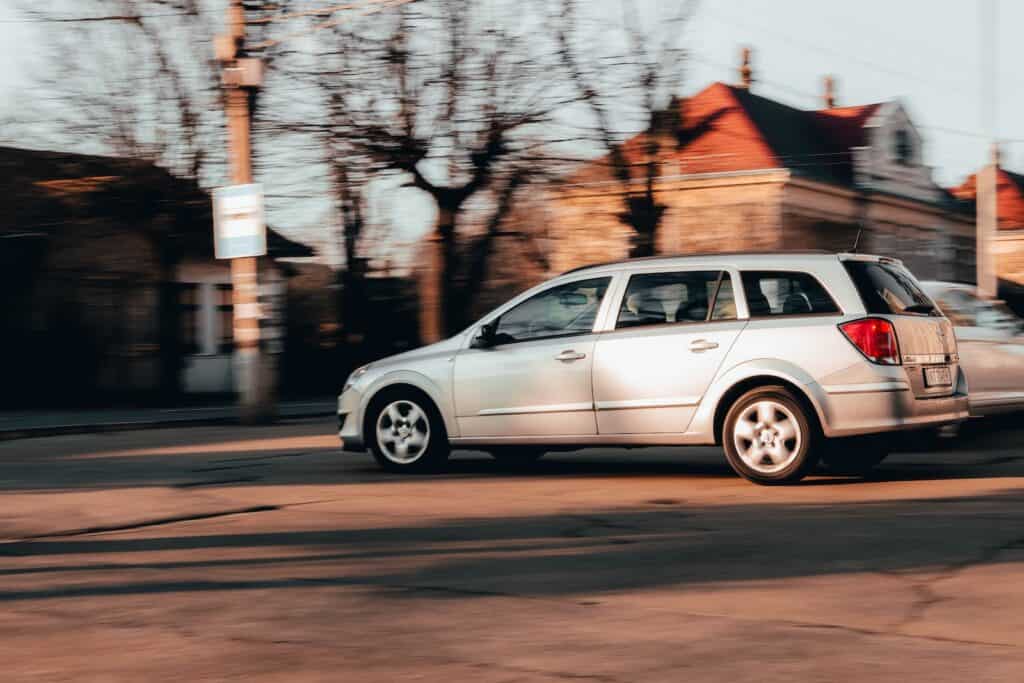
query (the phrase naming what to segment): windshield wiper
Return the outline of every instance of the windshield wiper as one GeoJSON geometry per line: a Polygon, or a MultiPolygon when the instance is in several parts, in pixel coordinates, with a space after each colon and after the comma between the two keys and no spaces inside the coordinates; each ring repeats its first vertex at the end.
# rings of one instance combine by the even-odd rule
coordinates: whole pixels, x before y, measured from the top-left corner
{"type": "Polygon", "coordinates": [[[937,309],[931,304],[914,304],[904,308],[903,313],[912,313],[927,314],[929,315],[937,313],[937,309]]]}

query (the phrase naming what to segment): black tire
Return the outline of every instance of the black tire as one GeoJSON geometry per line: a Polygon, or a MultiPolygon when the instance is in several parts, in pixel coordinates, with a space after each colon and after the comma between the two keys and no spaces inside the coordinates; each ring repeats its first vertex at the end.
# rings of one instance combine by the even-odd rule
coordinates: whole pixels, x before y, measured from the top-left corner
{"type": "Polygon", "coordinates": [[[862,476],[867,474],[887,457],[890,453],[892,443],[890,437],[883,435],[865,436],[831,439],[824,444],[821,455],[821,462],[824,469],[831,474],[845,476],[862,476]]]}
{"type": "Polygon", "coordinates": [[[546,451],[541,448],[533,446],[507,446],[503,447],[494,447],[489,450],[489,454],[496,460],[503,464],[515,466],[523,466],[531,464],[535,462],[545,455],[546,451]]]}
{"type": "Polygon", "coordinates": [[[436,471],[446,462],[450,454],[450,447],[443,419],[432,400],[424,393],[414,389],[403,387],[381,391],[371,402],[367,410],[364,428],[367,443],[374,458],[383,469],[393,472],[425,472],[436,471]],[[394,440],[382,443],[378,436],[378,426],[389,430],[394,425],[394,440]],[[409,445],[417,438],[426,434],[426,439],[422,447],[409,445]],[[402,439],[406,441],[406,456],[400,455],[402,439]],[[403,418],[396,421],[391,418],[392,413],[403,418]]]}
{"type": "Polygon", "coordinates": [[[787,388],[780,386],[761,386],[750,390],[738,398],[729,409],[722,426],[721,440],[729,465],[742,477],[759,484],[782,484],[796,482],[803,478],[816,464],[818,446],[821,440],[817,422],[800,401],[787,388]],[[776,411],[766,420],[761,420],[761,407],[776,411]],[[755,438],[747,438],[748,429],[754,429],[749,434],[755,438]],[[776,464],[776,452],[781,454],[776,464]],[[738,427],[742,422],[747,427],[738,427]],[[789,436],[791,430],[796,436],[789,436]]]}

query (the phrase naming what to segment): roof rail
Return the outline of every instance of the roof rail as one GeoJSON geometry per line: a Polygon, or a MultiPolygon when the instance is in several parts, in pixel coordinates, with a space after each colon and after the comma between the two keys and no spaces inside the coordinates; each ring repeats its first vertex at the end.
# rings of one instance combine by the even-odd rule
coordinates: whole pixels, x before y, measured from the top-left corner
{"type": "Polygon", "coordinates": [[[560,274],[559,277],[588,269],[629,263],[676,259],[681,258],[701,258],[725,256],[759,256],[782,255],[836,255],[837,252],[818,249],[758,251],[741,250],[737,251],[669,254],[630,258],[584,265],[566,271],[560,274]]]}

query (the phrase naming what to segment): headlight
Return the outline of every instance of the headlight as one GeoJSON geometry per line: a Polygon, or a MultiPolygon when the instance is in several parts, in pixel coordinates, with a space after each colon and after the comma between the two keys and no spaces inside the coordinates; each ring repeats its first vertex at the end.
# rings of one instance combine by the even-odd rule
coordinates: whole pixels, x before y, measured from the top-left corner
{"type": "Polygon", "coordinates": [[[370,365],[365,365],[358,368],[351,373],[344,384],[343,393],[353,386],[358,379],[368,371],[370,365]]]}

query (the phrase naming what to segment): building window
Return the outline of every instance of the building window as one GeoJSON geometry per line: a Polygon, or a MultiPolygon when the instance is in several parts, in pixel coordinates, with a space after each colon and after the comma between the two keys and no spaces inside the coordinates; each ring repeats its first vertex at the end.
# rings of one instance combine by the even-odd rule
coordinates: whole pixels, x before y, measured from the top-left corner
{"type": "Polygon", "coordinates": [[[908,166],[914,164],[914,150],[912,137],[907,129],[898,129],[895,134],[894,150],[896,161],[902,165],[908,166]]]}
{"type": "Polygon", "coordinates": [[[200,291],[198,283],[180,283],[178,293],[181,330],[181,339],[182,353],[190,355],[199,353],[199,326],[200,304],[200,291]]]}
{"type": "Polygon", "coordinates": [[[218,349],[220,353],[231,353],[234,349],[234,343],[233,334],[234,330],[233,307],[233,293],[231,284],[218,284],[216,288],[217,294],[217,314],[219,322],[220,334],[218,349]]]}

